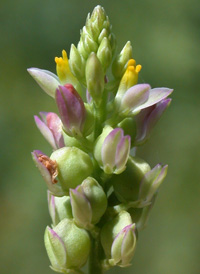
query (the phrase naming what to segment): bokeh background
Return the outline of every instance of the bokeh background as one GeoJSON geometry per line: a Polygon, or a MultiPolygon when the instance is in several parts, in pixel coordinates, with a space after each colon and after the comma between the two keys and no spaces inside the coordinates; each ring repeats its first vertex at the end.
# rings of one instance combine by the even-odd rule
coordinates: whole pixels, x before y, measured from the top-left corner
{"type": "Polygon", "coordinates": [[[33,115],[41,111],[56,111],[53,100],[42,91],[26,72],[26,68],[33,66],[46,69],[55,72],[54,56],[60,56],[63,48],[69,52],[71,42],[77,45],[80,30],[85,22],[86,15],[98,4],[104,6],[113,26],[113,30],[118,40],[118,52],[128,40],[131,40],[134,50],[134,57],[143,67],[140,77],[140,82],[148,82],[154,87],[161,86],[174,87],[173,102],[153,132],[150,141],[137,152],[153,166],[159,162],[169,163],[169,172],[166,180],[162,186],[147,228],[141,233],[132,267],[125,269],[116,268],[108,273],[171,274],[200,274],[200,132],[200,91],[199,87],[200,69],[200,0],[194,0],[122,0],[97,1],[81,0],[14,0],[2,0],[0,4],[0,90],[1,94],[0,105],[0,165],[1,169],[0,186],[0,274],[46,274],[54,273],[48,268],[49,263],[43,243],[43,235],[46,225],[50,223],[47,207],[46,187],[31,159],[30,152],[36,148],[50,154],[50,149],[34,124],[33,115]]]}

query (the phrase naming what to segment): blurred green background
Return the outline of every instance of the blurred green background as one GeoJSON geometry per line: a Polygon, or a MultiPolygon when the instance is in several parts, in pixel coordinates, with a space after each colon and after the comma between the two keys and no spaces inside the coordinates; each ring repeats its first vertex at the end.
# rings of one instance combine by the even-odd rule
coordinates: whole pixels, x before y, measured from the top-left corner
{"type": "Polygon", "coordinates": [[[27,73],[26,68],[33,66],[46,69],[55,72],[54,56],[60,56],[63,48],[69,52],[71,42],[77,45],[80,30],[85,22],[86,15],[98,4],[104,6],[113,26],[113,30],[118,40],[118,52],[127,40],[131,40],[134,50],[134,57],[143,67],[139,81],[150,83],[152,87],[163,86],[174,88],[173,102],[153,132],[150,141],[137,152],[153,166],[159,162],[169,163],[169,172],[166,180],[162,186],[147,228],[141,233],[132,267],[125,269],[116,268],[107,273],[172,274],[196,274],[200,273],[200,162],[200,92],[199,88],[200,68],[200,0],[139,0],[107,0],[102,1],[76,0],[28,0],[2,0],[0,4],[0,52],[1,56],[0,77],[1,104],[0,111],[1,148],[0,153],[1,168],[0,195],[0,274],[46,274],[54,273],[48,268],[49,263],[43,243],[44,228],[50,223],[47,207],[46,187],[31,159],[30,152],[36,148],[50,154],[50,149],[34,124],[33,115],[41,111],[56,111],[53,100],[45,94],[27,73]]]}

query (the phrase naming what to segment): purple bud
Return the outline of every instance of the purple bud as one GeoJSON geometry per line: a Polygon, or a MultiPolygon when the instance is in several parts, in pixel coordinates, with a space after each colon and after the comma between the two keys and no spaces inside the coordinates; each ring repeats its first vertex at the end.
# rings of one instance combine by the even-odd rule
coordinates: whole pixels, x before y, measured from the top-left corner
{"type": "Polygon", "coordinates": [[[38,116],[34,116],[35,122],[38,128],[44,137],[50,144],[54,150],[58,149],[59,148],[64,147],[64,141],[62,133],[62,124],[60,119],[56,113],[49,112],[40,112],[41,120],[38,116]]]}
{"type": "Polygon", "coordinates": [[[141,110],[139,114],[135,116],[137,129],[137,134],[135,142],[135,145],[137,145],[141,144],[147,140],[149,136],[152,129],[160,118],[161,116],[169,105],[171,101],[171,100],[169,97],[168,99],[164,99],[158,103],[152,106],[145,109],[141,110]]]}
{"type": "Polygon", "coordinates": [[[58,184],[58,180],[57,182],[56,178],[58,174],[57,163],[44,154],[40,151],[38,150],[36,150],[32,152],[32,156],[35,163],[41,174],[47,185],[47,186],[51,193],[58,196],[62,196],[65,194],[62,190],[60,186],[58,184]]]}
{"type": "Polygon", "coordinates": [[[67,84],[64,86],[59,86],[59,87],[56,91],[56,100],[60,115],[63,125],[63,127],[67,134],[71,136],[81,135],[82,133],[83,128],[85,120],[86,113],[84,103],[82,99],[78,93],[71,84],[67,84]]]}
{"type": "Polygon", "coordinates": [[[130,140],[131,142],[130,136],[124,136],[123,130],[120,128],[116,128],[110,132],[105,139],[102,146],[101,153],[102,160],[104,171],[105,173],[110,174],[114,172],[114,173],[119,174],[124,171],[127,160],[129,155],[130,149],[130,140]]]}

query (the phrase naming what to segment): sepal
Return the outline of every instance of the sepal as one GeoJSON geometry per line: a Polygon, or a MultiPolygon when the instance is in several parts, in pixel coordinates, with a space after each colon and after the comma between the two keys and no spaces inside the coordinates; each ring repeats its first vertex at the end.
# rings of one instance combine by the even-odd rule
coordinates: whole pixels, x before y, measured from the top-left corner
{"type": "Polygon", "coordinates": [[[60,84],[59,78],[54,74],[51,72],[50,71],[37,68],[30,68],[26,70],[29,72],[29,73],[43,90],[50,96],[54,98],[55,98],[55,94],[56,90],[60,84]]]}
{"type": "Polygon", "coordinates": [[[70,219],[74,218],[73,217],[72,214],[72,210],[69,196],[57,197],[53,195],[49,190],[48,192],[48,203],[49,213],[51,217],[52,221],[52,225],[55,226],[61,221],[65,218],[70,219]]]}
{"type": "Polygon", "coordinates": [[[47,140],[54,150],[55,150],[64,146],[64,141],[62,133],[62,124],[60,119],[56,113],[48,112],[40,112],[41,120],[38,116],[34,116],[35,121],[36,125],[46,140],[47,140]]]}
{"type": "Polygon", "coordinates": [[[75,188],[86,178],[91,175],[91,174],[93,170],[93,164],[91,159],[90,156],[81,150],[75,147],[65,147],[54,151],[51,155],[51,160],[56,161],[58,170],[58,177],[64,191],[68,192],[70,187],[71,188],[75,188]]]}

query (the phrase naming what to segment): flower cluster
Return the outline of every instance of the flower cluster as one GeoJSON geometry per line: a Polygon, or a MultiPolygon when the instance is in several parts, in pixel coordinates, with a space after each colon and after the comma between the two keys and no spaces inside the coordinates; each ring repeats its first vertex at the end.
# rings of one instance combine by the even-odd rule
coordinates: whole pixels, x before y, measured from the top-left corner
{"type": "Polygon", "coordinates": [[[36,125],[44,137],[52,147],[52,153],[49,157],[39,150],[33,151],[32,155],[35,163],[47,185],[49,211],[52,221],[51,227],[47,227],[45,233],[45,244],[50,261],[52,270],[62,273],[82,273],[80,268],[85,265],[90,255],[90,273],[95,273],[93,259],[96,263],[96,268],[100,273],[114,266],[124,267],[129,266],[135,251],[138,233],[145,227],[159,187],[167,174],[167,165],[158,164],[152,169],[147,162],[135,156],[136,148],[147,141],[154,126],[171,102],[168,96],[172,93],[172,89],[166,88],[153,88],[147,83],[138,84],[138,76],[141,68],[132,57],[132,45],[128,41],[119,54],[115,54],[116,42],[109,20],[103,8],[98,5],[92,13],[88,15],[86,23],[81,32],[81,36],[77,47],[72,44],[68,59],[66,51],[62,51],[62,57],[55,57],[57,75],[46,70],[35,68],[27,69],[30,74],[47,94],[54,98],[58,110],[58,114],[51,112],[40,112],[40,116],[35,116],[36,125]],[[113,75],[108,77],[108,72],[113,75]]]}

